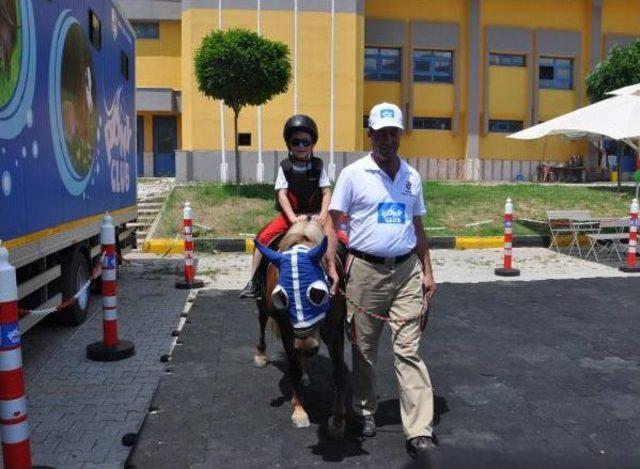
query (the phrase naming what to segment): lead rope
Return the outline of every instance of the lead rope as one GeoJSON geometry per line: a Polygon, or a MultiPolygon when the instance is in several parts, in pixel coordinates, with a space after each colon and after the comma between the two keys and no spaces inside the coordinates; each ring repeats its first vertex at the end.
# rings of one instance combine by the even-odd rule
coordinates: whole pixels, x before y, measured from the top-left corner
{"type": "MultiPolygon", "coordinates": [[[[381,315],[370,310],[358,304],[341,288],[339,288],[339,292],[344,296],[347,302],[359,312],[370,317],[389,323],[399,323],[401,324],[413,321],[420,320],[420,331],[423,332],[428,321],[431,305],[431,301],[425,296],[421,304],[419,313],[408,318],[396,319],[381,315]]],[[[349,325],[351,331],[350,336],[353,350],[352,353],[355,353],[358,348],[358,344],[357,331],[355,325],[355,321],[351,321],[349,325]]]]}

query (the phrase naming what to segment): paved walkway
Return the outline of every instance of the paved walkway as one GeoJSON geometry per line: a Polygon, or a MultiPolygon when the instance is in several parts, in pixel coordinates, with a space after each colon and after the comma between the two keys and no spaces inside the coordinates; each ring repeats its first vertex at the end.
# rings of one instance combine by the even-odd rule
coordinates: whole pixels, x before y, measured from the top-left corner
{"type": "MultiPolygon", "coordinates": [[[[445,468],[640,468],[640,318],[637,305],[638,278],[596,278],[592,279],[519,282],[441,284],[422,346],[436,391],[436,429],[441,448],[414,467],[445,468]]],[[[170,364],[171,374],[163,374],[151,405],[158,410],[147,416],[138,445],[129,456],[128,467],[144,468],[281,467],[314,467],[323,466],[393,468],[411,464],[404,451],[388,331],[383,335],[379,364],[380,409],[377,416],[379,431],[375,438],[362,440],[350,426],[344,442],[329,442],[322,431],[330,411],[331,393],[328,362],[325,351],[311,364],[311,386],[304,395],[312,423],[308,429],[294,429],[290,423],[289,384],[283,377],[283,363],[276,345],[270,344],[271,365],[261,370],[251,366],[258,323],[253,302],[238,300],[236,291],[207,290],[196,298],[170,364]]]]}
{"type": "Polygon", "coordinates": [[[51,466],[59,469],[80,468],[121,468],[130,450],[120,442],[125,434],[138,431],[145,416],[164,367],[159,358],[170,351],[173,339],[170,333],[178,326],[181,314],[187,303],[188,292],[174,289],[173,269],[165,263],[156,261],[143,267],[132,265],[119,269],[118,291],[119,335],[121,339],[133,341],[136,349],[135,357],[117,362],[92,362],[86,358],[86,345],[102,339],[102,314],[100,297],[92,297],[92,307],[88,321],[76,329],[40,324],[23,336],[23,359],[27,389],[28,420],[31,433],[32,459],[34,464],[51,466]]]}

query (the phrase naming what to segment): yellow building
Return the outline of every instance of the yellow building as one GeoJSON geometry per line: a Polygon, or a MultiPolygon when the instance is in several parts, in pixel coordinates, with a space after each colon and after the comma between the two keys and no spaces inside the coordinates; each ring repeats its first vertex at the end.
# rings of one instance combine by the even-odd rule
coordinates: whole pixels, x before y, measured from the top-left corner
{"type": "Polygon", "coordinates": [[[233,112],[199,93],[193,70],[193,56],[204,35],[217,28],[243,27],[290,46],[294,76],[288,91],[260,108],[245,108],[239,117],[242,180],[273,181],[278,161],[286,155],[281,131],[285,119],[295,112],[310,114],[318,123],[321,136],[315,151],[327,162],[331,176],[369,148],[364,122],[372,104],[390,100],[404,109],[405,129],[400,152],[426,177],[493,179],[532,178],[538,161],[563,161],[575,154],[587,155],[588,143],[554,137],[532,142],[506,140],[509,133],[569,111],[586,104],[584,78],[613,45],[629,43],[637,38],[637,26],[640,22],[640,2],[632,0],[343,0],[120,0],[138,34],[136,66],[139,149],[139,162],[145,175],[174,173],[183,179],[233,180],[235,176],[233,148],[233,112]]]}

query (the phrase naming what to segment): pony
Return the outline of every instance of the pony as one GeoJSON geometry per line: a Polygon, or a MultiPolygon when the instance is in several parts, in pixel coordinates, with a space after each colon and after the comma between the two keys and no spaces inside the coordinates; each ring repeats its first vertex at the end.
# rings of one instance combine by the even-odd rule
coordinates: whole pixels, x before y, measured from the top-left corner
{"type": "MultiPolygon", "coordinates": [[[[329,296],[330,283],[323,268],[322,260],[327,248],[327,239],[320,224],[314,221],[301,221],[294,223],[280,241],[277,237],[271,244],[274,249],[256,243],[256,247],[263,253],[263,263],[258,272],[258,279],[262,292],[257,301],[259,315],[260,335],[254,360],[256,367],[267,366],[265,335],[265,330],[268,323],[273,336],[281,338],[288,366],[288,373],[293,389],[292,402],[293,406],[292,423],[297,428],[309,427],[310,422],[301,400],[301,386],[305,385],[303,365],[303,357],[311,357],[318,353],[321,339],[327,345],[331,361],[336,392],[332,415],[329,420],[327,428],[328,436],[333,439],[343,439],[345,429],[345,405],[346,367],[344,361],[344,324],[346,305],[344,295],[329,296]]],[[[344,275],[342,269],[343,245],[336,260],[340,287],[344,290],[344,275]]]]}

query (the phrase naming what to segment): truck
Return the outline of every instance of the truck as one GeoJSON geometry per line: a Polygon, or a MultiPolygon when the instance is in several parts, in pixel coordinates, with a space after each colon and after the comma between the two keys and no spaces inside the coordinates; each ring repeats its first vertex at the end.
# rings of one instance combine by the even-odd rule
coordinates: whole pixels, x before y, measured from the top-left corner
{"type": "Polygon", "coordinates": [[[9,253],[9,261],[16,269],[21,332],[25,332],[44,316],[33,311],[56,307],[82,291],[74,303],[54,315],[62,324],[77,325],[85,321],[91,292],[83,288],[99,269],[101,249],[99,235],[104,216],[108,212],[116,228],[118,248],[122,253],[132,248],[135,238],[125,224],[136,219],[135,96],[135,33],[115,0],[0,0],[0,241],[9,253]]]}

